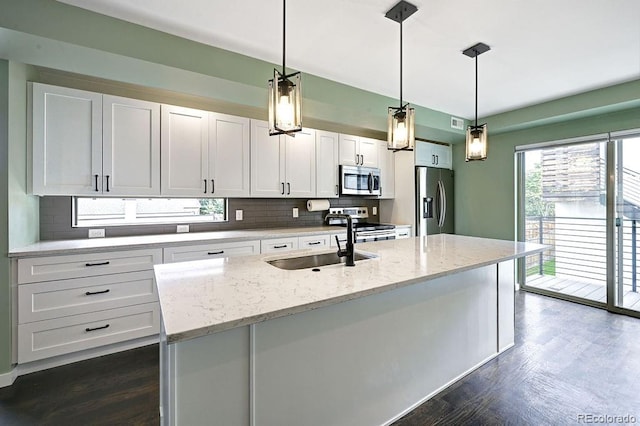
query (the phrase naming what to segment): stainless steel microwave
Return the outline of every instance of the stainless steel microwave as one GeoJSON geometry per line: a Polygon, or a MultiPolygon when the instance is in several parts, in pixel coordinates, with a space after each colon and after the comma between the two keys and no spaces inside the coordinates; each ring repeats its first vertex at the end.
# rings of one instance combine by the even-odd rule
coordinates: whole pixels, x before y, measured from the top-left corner
{"type": "Polygon", "coordinates": [[[363,195],[380,196],[380,169],[367,167],[341,165],[339,169],[340,181],[340,191],[341,195],[363,195]]]}

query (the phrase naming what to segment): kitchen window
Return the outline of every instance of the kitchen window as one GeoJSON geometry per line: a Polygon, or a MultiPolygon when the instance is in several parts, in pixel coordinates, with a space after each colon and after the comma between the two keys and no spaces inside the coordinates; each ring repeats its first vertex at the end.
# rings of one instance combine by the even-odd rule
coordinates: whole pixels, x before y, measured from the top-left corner
{"type": "Polygon", "coordinates": [[[188,223],[213,222],[223,222],[227,220],[227,198],[190,199],[176,198],[167,199],[159,198],[95,198],[73,197],[73,227],[111,226],[188,223]]]}

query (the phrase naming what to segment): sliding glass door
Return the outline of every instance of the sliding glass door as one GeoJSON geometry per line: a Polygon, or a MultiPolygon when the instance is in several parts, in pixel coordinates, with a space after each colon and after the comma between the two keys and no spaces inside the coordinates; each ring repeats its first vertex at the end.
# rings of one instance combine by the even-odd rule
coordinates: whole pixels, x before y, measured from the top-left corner
{"type": "Polygon", "coordinates": [[[630,136],[626,137],[612,138],[616,148],[616,164],[615,168],[616,198],[615,220],[616,232],[616,275],[613,304],[618,307],[640,312],[640,287],[638,281],[640,268],[639,255],[640,239],[638,235],[640,228],[640,136],[630,136]]]}
{"type": "Polygon", "coordinates": [[[524,199],[524,235],[527,241],[548,244],[552,248],[539,255],[531,256],[526,259],[526,270],[523,287],[540,290],[545,293],[561,294],[567,298],[602,305],[606,303],[607,289],[606,204],[605,194],[606,172],[606,140],[599,139],[585,142],[572,142],[560,145],[548,146],[522,151],[524,171],[524,190],[521,195],[524,199]]]}
{"type": "Polygon", "coordinates": [[[519,173],[518,228],[519,239],[549,245],[549,249],[542,254],[528,257],[520,269],[520,282],[523,289],[634,315],[640,312],[640,170],[640,132],[628,132],[619,134],[606,134],[570,140],[517,147],[516,152],[519,173]]]}

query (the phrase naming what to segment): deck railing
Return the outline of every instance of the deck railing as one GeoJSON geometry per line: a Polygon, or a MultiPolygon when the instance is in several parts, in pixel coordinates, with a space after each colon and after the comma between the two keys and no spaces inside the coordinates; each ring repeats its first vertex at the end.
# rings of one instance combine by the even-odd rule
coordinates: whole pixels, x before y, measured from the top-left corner
{"type": "MultiPolygon", "coordinates": [[[[552,248],[538,255],[529,256],[526,261],[527,275],[550,275],[569,276],[602,284],[606,282],[606,219],[597,219],[574,217],[559,217],[537,216],[526,218],[525,231],[526,241],[552,245],[552,248]]],[[[636,220],[620,219],[620,225],[623,229],[622,250],[622,266],[621,271],[624,285],[630,286],[632,291],[637,291],[637,280],[639,275],[637,257],[638,250],[637,225],[636,220]]]]}

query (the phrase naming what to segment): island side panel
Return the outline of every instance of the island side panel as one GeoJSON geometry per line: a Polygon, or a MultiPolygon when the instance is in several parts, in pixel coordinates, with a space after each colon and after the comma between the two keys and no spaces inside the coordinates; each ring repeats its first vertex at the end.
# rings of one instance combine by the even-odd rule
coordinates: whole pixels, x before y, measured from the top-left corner
{"type": "Polygon", "coordinates": [[[498,263],[498,313],[499,317],[498,334],[498,349],[501,352],[511,347],[515,344],[515,260],[498,263]]]}
{"type": "Polygon", "coordinates": [[[255,425],[303,424],[308,425],[367,425],[388,423],[447,385],[497,354],[498,343],[497,264],[461,273],[287,317],[267,321],[255,325],[255,366],[254,389],[255,425]]]}
{"type": "Polygon", "coordinates": [[[171,391],[170,398],[169,418],[162,424],[178,425],[248,425],[250,416],[249,359],[250,344],[249,327],[241,327],[210,335],[168,345],[168,359],[171,391]]]}

